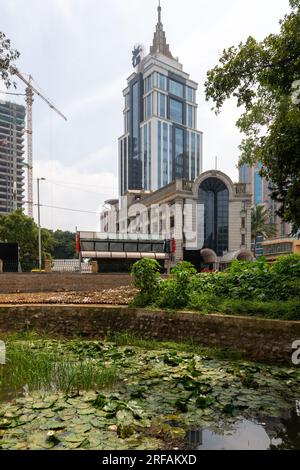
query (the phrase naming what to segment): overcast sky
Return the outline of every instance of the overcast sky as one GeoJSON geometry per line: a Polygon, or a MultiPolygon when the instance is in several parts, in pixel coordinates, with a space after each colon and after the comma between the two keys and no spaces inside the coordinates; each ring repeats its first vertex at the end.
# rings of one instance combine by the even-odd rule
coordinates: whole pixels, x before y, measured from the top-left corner
{"type": "MultiPolygon", "coordinates": [[[[118,149],[117,138],[123,134],[123,100],[122,91],[125,86],[127,77],[132,73],[131,52],[135,43],[143,43],[148,53],[157,20],[157,0],[0,0],[0,29],[11,39],[13,46],[22,53],[18,65],[22,73],[31,74],[43,91],[68,118],[67,124],[36,96],[34,106],[34,177],[44,177],[48,180],[41,183],[41,202],[46,205],[62,207],[93,212],[87,214],[42,207],[42,224],[49,228],[99,230],[99,213],[105,200],[118,195],[118,149]]],[[[211,110],[211,103],[205,103],[203,86],[207,71],[216,64],[223,49],[245,40],[250,34],[260,41],[269,33],[279,32],[279,21],[289,9],[289,0],[162,0],[162,18],[172,54],[177,57],[193,81],[199,82],[198,101],[198,128],[204,132],[204,170],[214,168],[216,154],[218,158],[218,168],[228,174],[236,182],[238,178],[237,165],[239,153],[238,146],[242,137],[234,126],[239,114],[234,101],[228,103],[217,118],[211,110]]],[[[20,81],[18,91],[23,93],[24,87],[20,81]]],[[[23,98],[17,97],[15,101],[22,102],[23,98]]],[[[0,82],[0,90],[4,90],[4,85],[0,82]]]]}

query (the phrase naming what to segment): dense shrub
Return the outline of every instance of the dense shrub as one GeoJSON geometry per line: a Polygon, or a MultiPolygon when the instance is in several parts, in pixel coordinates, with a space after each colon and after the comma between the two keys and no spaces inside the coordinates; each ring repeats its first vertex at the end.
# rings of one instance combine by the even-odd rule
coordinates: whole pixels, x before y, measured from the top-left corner
{"type": "Polygon", "coordinates": [[[191,282],[197,271],[191,263],[186,262],[178,263],[176,267],[172,269],[170,278],[160,283],[160,287],[159,296],[156,303],[158,306],[168,308],[180,308],[185,307],[188,305],[191,288],[191,282]]]}
{"type": "Polygon", "coordinates": [[[265,301],[270,300],[285,300],[293,298],[300,298],[300,255],[293,255],[291,256],[279,258],[272,266],[268,265],[264,259],[254,262],[241,262],[235,261],[231,266],[229,272],[210,274],[198,274],[192,281],[193,291],[199,294],[205,294],[225,298],[265,301]]]}
{"type": "Polygon", "coordinates": [[[142,307],[148,305],[152,304],[156,298],[158,293],[160,280],[160,273],[161,267],[158,261],[145,258],[133,264],[131,271],[131,274],[133,278],[133,285],[140,291],[134,300],[134,305],[142,307]]]}
{"type": "Polygon", "coordinates": [[[204,312],[223,312],[229,314],[235,314],[256,315],[271,318],[276,318],[300,320],[300,255],[291,255],[279,258],[273,265],[269,265],[264,259],[254,262],[233,262],[229,270],[221,273],[205,273],[197,274],[193,266],[189,263],[183,262],[178,264],[172,271],[168,279],[159,280],[158,265],[148,260],[143,260],[135,264],[133,270],[135,285],[141,290],[134,303],[143,306],[151,304],[159,307],[175,309],[189,308],[204,312]]]}

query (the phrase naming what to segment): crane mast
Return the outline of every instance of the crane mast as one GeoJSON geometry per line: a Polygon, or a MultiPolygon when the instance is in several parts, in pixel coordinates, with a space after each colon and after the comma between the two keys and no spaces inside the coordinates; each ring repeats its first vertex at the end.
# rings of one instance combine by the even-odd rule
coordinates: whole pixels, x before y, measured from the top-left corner
{"type": "Polygon", "coordinates": [[[27,185],[28,189],[28,215],[33,218],[33,126],[32,111],[34,99],[34,94],[38,95],[46,104],[66,121],[67,119],[56,107],[35,88],[32,84],[32,76],[30,75],[28,80],[16,69],[14,68],[10,71],[26,84],[27,88],[26,89],[27,118],[27,146],[28,166],[27,164],[28,172],[28,181],[27,185]]]}

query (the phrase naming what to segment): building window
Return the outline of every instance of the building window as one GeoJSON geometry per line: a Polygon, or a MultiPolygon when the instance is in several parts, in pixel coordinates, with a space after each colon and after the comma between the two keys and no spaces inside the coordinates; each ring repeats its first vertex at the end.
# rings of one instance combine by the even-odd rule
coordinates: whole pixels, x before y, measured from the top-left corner
{"type": "Polygon", "coordinates": [[[162,148],[161,144],[162,130],[162,126],[161,121],[158,121],[158,188],[159,190],[162,186],[161,176],[162,158],[162,148]]]}
{"type": "Polygon", "coordinates": [[[173,179],[173,142],[172,129],[172,125],[169,125],[169,182],[168,180],[169,184],[173,179]]]}
{"type": "Polygon", "coordinates": [[[164,186],[168,184],[168,126],[165,122],[163,125],[163,184],[164,186]]]}
{"type": "Polygon", "coordinates": [[[198,196],[198,202],[204,206],[204,243],[203,248],[208,248],[214,251],[219,256],[223,256],[224,252],[228,250],[229,212],[229,192],[225,184],[217,178],[207,178],[200,186],[198,196]]]}
{"type": "Polygon", "coordinates": [[[172,94],[181,98],[184,98],[184,86],[180,83],[173,80],[169,79],[169,92],[172,94]]]}
{"type": "Polygon", "coordinates": [[[249,171],[249,167],[246,165],[242,165],[240,168],[239,172],[240,174],[240,182],[245,184],[250,182],[249,179],[249,175],[248,177],[249,171]]]}
{"type": "Polygon", "coordinates": [[[125,95],[125,108],[131,107],[130,106],[130,95],[129,93],[125,95]]]}
{"type": "Polygon", "coordinates": [[[197,135],[197,165],[196,176],[200,175],[202,171],[201,151],[201,137],[198,133],[197,135]]]}
{"type": "Polygon", "coordinates": [[[144,93],[148,93],[149,91],[153,89],[153,85],[154,79],[153,74],[151,75],[144,80],[144,93]]]}
{"type": "Polygon", "coordinates": [[[242,221],[242,229],[245,229],[246,227],[246,220],[243,216],[242,221]]]}
{"type": "Polygon", "coordinates": [[[184,168],[184,133],[183,129],[177,128],[175,128],[175,159],[174,178],[183,178],[184,168]]]}
{"type": "Polygon", "coordinates": [[[242,234],[242,246],[245,246],[246,244],[246,239],[245,234],[242,234]]]}
{"type": "Polygon", "coordinates": [[[195,180],[196,176],[196,137],[195,133],[191,133],[191,179],[194,180],[195,180]]]}
{"type": "Polygon", "coordinates": [[[177,123],[182,124],[183,124],[183,103],[173,99],[171,97],[169,101],[170,105],[170,120],[177,123]]]}
{"type": "Polygon", "coordinates": [[[140,131],[140,85],[137,81],[132,88],[133,101],[132,110],[132,162],[129,185],[131,186],[131,189],[140,189],[142,184],[142,167],[141,156],[139,151],[140,131]]]}
{"type": "Polygon", "coordinates": [[[167,77],[165,75],[159,74],[158,75],[158,85],[159,89],[162,89],[160,90],[166,91],[166,89],[167,77]]]}
{"type": "Polygon", "coordinates": [[[152,182],[151,174],[152,160],[151,161],[152,155],[152,151],[151,140],[152,136],[151,123],[148,123],[148,190],[150,190],[152,182]]]}
{"type": "Polygon", "coordinates": [[[195,128],[194,115],[194,110],[193,106],[189,105],[187,105],[187,111],[188,127],[191,128],[195,128]]]}
{"type": "Polygon", "coordinates": [[[127,111],[125,114],[125,134],[129,133],[130,131],[130,111],[127,111]]]}
{"type": "Polygon", "coordinates": [[[146,100],[145,113],[145,120],[147,120],[152,117],[153,105],[153,95],[152,93],[147,96],[145,102],[146,100]]]}
{"type": "Polygon", "coordinates": [[[263,202],[262,199],[262,178],[259,173],[258,171],[256,172],[255,173],[255,204],[260,204],[263,202]]]}
{"type": "Polygon", "coordinates": [[[163,94],[160,93],[158,94],[159,98],[159,116],[163,118],[166,118],[166,96],[163,94]]]}
{"type": "Polygon", "coordinates": [[[186,99],[190,102],[195,102],[195,90],[192,88],[188,86],[186,88],[186,99]]]}
{"type": "Polygon", "coordinates": [[[143,129],[144,135],[144,175],[144,186],[147,190],[147,179],[148,173],[147,175],[148,165],[148,140],[147,125],[145,125],[143,129]]]}

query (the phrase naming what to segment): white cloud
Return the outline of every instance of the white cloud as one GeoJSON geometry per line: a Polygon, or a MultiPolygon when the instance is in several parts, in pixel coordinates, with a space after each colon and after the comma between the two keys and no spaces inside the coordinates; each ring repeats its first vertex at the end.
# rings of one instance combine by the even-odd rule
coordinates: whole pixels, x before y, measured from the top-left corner
{"type": "MultiPolygon", "coordinates": [[[[105,200],[117,196],[117,177],[111,173],[101,172],[91,173],[76,164],[68,166],[59,161],[37,161],[35,168],[35,177],[47,177],[46,181],[41,181],[40,186],[40,201],[43,207],[41,207],[41,222],[42,226],[53,229],[59,228],[74,231],[76,226],[81,230],[99,230],[100,220],[100,213],[105,200]],[[52,206],[96,213],[75,212],[51,208],[46,206],[52,206]]],[[[36,181],[35,179],[34,190],[34,201],[37,202],[37,196],[36,181]]],[[[34,210],[36,217],[37,213],[36,206],[34,210]]]]}
{"type": "MultiPolygon", "coordinates": [[[[157,18],[157,0],[0,0],[1,27],[21,54],[19,65],[20,70],[31,73],[60,110],[68,116],[68,123],[64,122],[37,97],[34,103],[34,164],[35,176],[44,176],[67,186],[56,186],[48,181],[41,183],[41,194],[43,202],[53,205],[97,211],[105,199],[117,195],[117,139],[122,134],[123,116],[123,104],[122,91],[126,85],[126,79],[131,73],[131,51],[134,43],[143,42],[149,51],[157,18]],[[82,190],[89,190],[108,195],[91,194],[82,190]],[[74,182],[88,185],[74,187],[74,182]]],[[[289,9],[289,0],[229,0],[225,1],[197,0],[164,0],[162,4],[164,25],[172,53],[178,56],[184,68],[199,85],[198,100],[198,128],[204,132],[204,169],[213,168],[218,154],[218,167],[237,181],[238,146],[242,137],[234,125],[240,112],[232,101],[226,104],[220,116],[216,117],[210,110],[211,104],[204,101],[204,83],[207,70],[216,65],[223,49],[244,40],[251,34],[259,40],[279,29],[278,21],[289,9]]],[[[94,215],[66,212],[42,208],[42,222],[49,227],[96,229],[99,221],[94,215]]]]}

